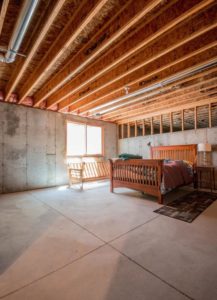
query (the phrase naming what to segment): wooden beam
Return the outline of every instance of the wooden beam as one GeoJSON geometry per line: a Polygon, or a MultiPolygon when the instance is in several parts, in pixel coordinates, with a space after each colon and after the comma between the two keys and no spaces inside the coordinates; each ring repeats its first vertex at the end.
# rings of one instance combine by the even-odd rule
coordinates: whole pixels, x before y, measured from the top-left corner
{"type": "Polygon", "coordinates": [[[153,117],[151,117],[151,135],[155,134],[154,133],[153,122],[153,117]]]}
{"type": "MultiPolygon", "coordinates": [[[[57,92],[48,98],[48,107],[52,106],[56,101],[60,101],[66,98],[60,105],[60,109],[69,106],[71,102],[79,104],[74,108],[76,109],[83,104],[86,104],[86,97],[91,95],[111,83],[118,80],[127,74],[129,74],[129,65],[132,69],[132,60],[129,60],[128,64],[124,64],[117,70],[112,70],[104,76],[88,87],[80,91],[79,89],[94,79],[96,79],[94,74],[97,74],[97,69],[102,70],[103,68],[103,74],[109,68],[113,67],[127,58],[143,46],[151,42],[165,32],[174,27],[179,22],[184,20],[195,11],[195,7],[182,15],[178,15],[187,7],[183,7],[181,11],[175,15],[173,10],[168,10],[167,15],[160,15],[161,19],[152,20],[154,27],[162,25],[153,34],[153,25],[150,30],[150,24],[143,28],[141,34],[136,34],[133,43],[132,38],[124,43],[117,48],[119,56],[114,63],[115,51],[111,52],[110,56],[102,57],[101,63],[97,63],[94,67],[85,74],[81,74],[80,77],[71,82],[70,82],[57,92]],[[122,54],[124,49],[125,54],[120,58],[120,51],[122,54]],[[132,44],[138,44],[138,46],[132,48],[132,44]],[[73,94],[73,97],[65,98],[72,94],[73,94]],[[165,20],[169,20],[167,24],[165,24],[165,20]],[[130,50],[126,53],[125,49],[129,49],[130,50]],[[117,77],[117,74],[121,74],[121,76],[117,77]],[[142,34],[143,40],[141,41],[141,36],[142,34]],[[173,18],[171,22],[169,22],[171,18],[173,18]],[[82,98],[85,100],[81,102],[82,98]]],[[[166,42],[165,39],[161,38],[161,42],[157,44],[157,47],[151,47],[139,56],[141,56],[134,63],[137,69],[142,66],[138,66],[138,60],[143,66],[154,60],[153,59],[153,49],[155,49],[157,58],[186,42],[207,31],[211,29],[214,23],[216,24],[217,15],[211,10],[208,11],[211,12],[210,18],[207,19],[207,15],[204,14],[191,20],[190,24],[183,26],[182,30],[178,29],[177,39],[174,34],[173,34],[165,38],[170,40],[166,42]],[[168,48],[168,44],[173,44],[169,50],[168,48]],[[201,23],[201,16],[205,20],[201,23]],[[200,34],[195,32],[200,31],[200,34]],[[163,43],[166,47],[161,45],[163,43]],[[158,50],[160,44],[160,50],[158,50]]],[[[93,98],[89,100],[92,102],[93,98]]]]}
{"type": "Polygon", "coordinates": [[[170,132],[173,132],[173,119],[172,112],[169,112],[170,122],[170,132]]]}
{"type": "Polygon", "coordinates": [[[29,65],[30,62],[37,51],[41,43],[45,37],[50,28],[50,27],[59,13],[63,6],[65,2],[65,0],[59,0],[54,8],[51,13],[48,19],[38,36],[34,43],[32,48],[25,59],[24,63],[20,66],[16,67],[13,73],[12,74],[10,79],[6,87],[5,100],[6,101],[8,101],[10,94],[14,91],[16,87],[23,75],[29,65]]]}
{"type": "MultiPolygon", "coordinates": [[[[119,107],[114,103],[109,104],[104,107],[102,106],[96,107],[96,109],[92,109],[90,114],[89,112],[89,117],[93,113],[99,113],[103,112],[103,108],[105,110],[109,109],[107,113],[105,114],[112,115],[117,115],[123,110],[128,111],[129,107],[129,105],[136,105],[144,104],[151,101],[155,98],[164,97],[164,91],[166,93],[165,94],[169,94],[169,96],[178,91],[171,91],[170,89],[180,83],[180,84],[185,83],[186,85],[186,78],[183,80],[179,80],[167,85],[163,88],[163,95],[158,95],[162,89],[162,87],[159,87],[151,91],[144,92],[144,94],[134,97],[135,98],[130,97],[126,99],[122,100],[117,99],[119,107]]],[[[192,75],[187,78],[193,80],[197,79],[199,80],[195,82],[195,84],[200,84],[200,80],[207,80],[215,78],[217,74],[216,75],[217,66],[216,68],[212,68],[204,71],[204,70],[192,75]]],[[[191,87],[195,86],[194,85],[187,83],[187,88],[191,87]]],[[[157,83],[161,83],[161,81],[157,81],[157,83]]],[[[200,64],[196,66],[200,67],[201,65],[200,64]]],[[[170,80],[170,77],[166,78],[170,80]]],[[[83,115],[85,114],[80,114],[83,115]]]]}
{"type": "Polygon", "coordinates": [[[197,127],[197,107],[198,106],[194,107],[194,128],[196,131],[197,127]]]}
{"type": "Polygon", "coordinates": [[[0,20],[0,36],[2,31],[2,30],[5,19],[5,18],[7,11],[9,3],[9,0],[3,0],[2,7],[1,5],[0,20]]]}
{"type": "MultiPolygon", "coordinates": [[[[195,103],[189,103],[189,101],[185,103],[180,103],[180,105],[177,109],[177,106],[174,105],[169,108],[160,108],[160,112],[159,114],[159,109],[152,112],[148,112],[147,114],[141,114],[135,117],[129,118],[127,117],[120,120],[115,123],[120,124],[121,124],[129,122],[133,122],[136,120],[150,118],[155,116],[159,116],[161,112],[161,114],[168,114],[172,112],[176,112],[181,110],[179,109],[190,109],[195,107],[195,105],[199,106],[208,105],[209,103],[213,103],[217,101],[217,97],[213,97],[212,99],[208,98],[209,99],[202,99],[198,101],[195,103]]],[[[105,120],[106,122],[106,119],[105,120]]]]}
{"type": "MultiPolygon", "coordinates": [[[[155,74],[179,63],[207,50],[217,45],[216,44],[215,35],[204,35],[190,43],[185,44],[177,49],[172,51],[167,54],[162,56],[146,65],[146,63],[143,63],[143,66],[135,70],[133,69],[127,71],[127,74],[119,75],[118,78],[112,79],[112,80],[108,78],[114,78],[115,74],[119,74],[118,70],[114,70],[110,75],[110,73],[103,77],[102,79],[95,82],[88,87],[88,93],[83,96],[79,96],[79,92],[70,97],[70,101],[75,101],[70,107],[70,111],[76,110],[78,106],[81,113],[86,111],[92,108],[97,104],[99,105],[107,103],[110,99],[113,100],[114,98],[113,94],[118,93],[120,98],[123,94],[123,90],[126,85],[130,87],[130,91],[132,92],[136,90],[132,85],[136,84],[137,88],[141,88],[147,86],[147,83],[151,84],[150,83],[149,77],[156,77],[155,74]],[[105,82],[105,83],[101,85],[101,82],[105,82]]],[[[60,103],[60,109],[66,107],[64,106],[69,104],[69,100],[65,100],[60,103]]],[[[144,55],[144,59],[139,61],[146,61],[144,55]]],[[[214,33],[217,34],[216,28],[214,33]]],[[[125,64],[126,68],[129,64],[125,64]]]]}
{"type": "MultiPolygon", "coordinates": [[[[35,94],[35,107],[43,100],[56,90],[62,85],[73,77],[84,68],[93,61],[107,48],[125,33],[139,21],[155,7],[161,3],[161,0],[148,0],[145,6],[143,1],[134,1],[130,0],[125,4],[120,12],[116,14],[113,19],[102,28],[87,44],[78,54],[69,61],[65,67],[61,70],[48,82],[41,88],[39,92],[35,94]],[[93,47],[94,51],[91,50],[93,47]]],[[[104,68],[101,64],[100,69],[98,63],[98,69],[102,71],[104,68]]],[[[95,73],[93,76],[97,74],[95,73]]]]}
{"type": "Polygon", "coordinates": [[[161,135],[163,131],[162,120],[162,115],[160,115],[160,133],[161,135]]]}
{"type": "MultiPolygon", "coordinates": [[[[89,82],[95,80],[109,70],[126,59],[135,52],[148,43],[154,40],[153,39],[158,37],[173,26],[179,21],[180,23],[180,15],[182,12],[186,12],[186,5],[184,6],[179,0],[179,4],[173,6],[169,5],[171,9],[163,13],[149,23],[142,26],[133,34],[129,35],[130,43],[126,39],[116,47],[110,51],[98,61],[94,64],[93,68],[86,73],[81,75],[70,83],[66,85],[54,95],[48,99],[48,107],[52,105],[57,101],[59,101],[80,89],[89,82]],[[170,23],[165,25],[165,21],[166,20],[170,23]],[[153,33],[153,28],[156,30],[153,33]]],[[[196,3],[188,3],[188,8],[194,6],[192,5],[196,3]]],[[[185,18],[183,13],[183,18],[185,18]]]]}
{"type": "MultiPolygon", "coordinates": [[[[129,86],[131,91],[135,92],[141,89],[141,82],[144,83],[143,88],[147,87],[158,82],[160,82],[186,69],[192,69],[192,66],[199,64],[204,60],[207,60],[216,57],[217,47],[216,48],[217,42],[216,40],[215,42],[201,48],[200,49],[185,55],[180,58],[176,59],[172,56],[164,57],[159,61],[155,61],[151,64],[145,68],[142,68],[130,75],[125,78],[118,81],[110,86],[106,87],[103,92],[101,90],[100,94],[96,93],[91,97],[84,99],[90,103],[101,95],[101,97],[97,100],[100,100],[100,106],[102,102],[107,103],[115,99],[114,94],[115,92],[120,91],[119,97],[123,96],[123,86],[129,86]],[[158,68],[160,64],[162,67],[158,68]]],[[[73,111],[75,106],[73,105],[69,107],[69,111],[73,111]]],[[[80,108],[79,108],[80,112],[84,111],[80,108]]],[[[59,108],[62,107],[60,102],[59,108]]],[[[173,54],[176,56],[176,53],[173,54]]]]}
{"type": "Polygon", "coordinates": [[[164,96],[154,97],[147,102],[145,102],[145,105],[141,104],[142,105],[135,107],[137,108],[128,107],[128,111],[119,111],[119,113],[113,116],[111,116],[104,114],[103,116],[107,118],[108,119],[117,119],[123,117],[121,116],[131,115],[134,113],[139,113],[146,110],[150,107],[154,106],[155,104],[160,105],[162,102],[165,106],[169,103],[179,103],[179,101],[183,99],[192,100],[191,103],[195,98],[196,97],[201,96],[205,96],[210,94],[209,88],[212,88],[217,86],[217,79],[213,78],[212,80],[206,80],[208,81],[197,88],[199,89],[192,89],[188,91],[190,92],[182,92],[184,93],[177,92],[177,94],[168,95],[167,97],[164,96]]]}
{"type": "Polygon", "coordinates": [[[209,128],[213,127],[212,126],[212,122],[211,109],[211,103],[209,103],[208,113],[209,121],[209,128]]]}
{"type": "Polygon", "coordinates": [[[146,130],[145,125],[145,121],[143,119],[142,124],[142,135],[145,136],[145,128],[146,130]]]}
{"type": "MultiPolygon", "coordinates": [[[[141,114],[142,112],[147,113],[152,110],[159,109],[160,109],[166,106],[175,105],[179,104],[184,101],[187,101],[192,103],[198,101],[198,99],[203,99],[203,97],[206,98],[209,96],[209,93],[203,93],[203,95],[200,94],[202,93],[195,94],[195,92],[193,92],[186,96],[185,95],[180,97],[165,99],[155,102],[150,102],[150,104],[142,108],[141,106],[140,108],[133,110],[129,109],[130,112],[121,114],[120,113],[117,117],[107,118],[106,115],[103,116],[105,120],[119,121],[119,120],[127,117],[128,116],[130,118],[141,114]],[[175,101],[173,100],[176,99],[175,101]],[[191,100],[194,99],[193,101],[191,100]]],[[[216,81],[215,84],[212,86],[216,86],[216,81]]]]}
{"type": "Polygon", "coordinates": [[[177,102],[176,103],[178,104],[180,100],[185,99],[195,99],[198,95],[201,96],[201,92],[207,92],[203,94],[206,95],[210,93],[206,91],[207,88],[211,88],[217,86],[217,80],[215,77],[214,79],[210,79],[202,83],[198,84],[198,89],[192,89],[192,88],[187,91],[186,90],[180,92],[176,91],[176,93],[172,93],[168,96],[166,97],[163,95],[157,97],[153,97],[153,99],[148,100],[150,101],[145,102],[145,106],[144,107],[144,103],[142,103],[134,108],[130,106],[129,105],[128,110],[120,111],[116,114],[111,116],[111,115],[104,114],[103,116],[108,120],[109,119],[113,120],[114,119],[120,118],[125,115],[128,114],[132,115],[136,112],[141,112],[141,110],[146,110],[151,105],[155,105],[151,103],[159,103],[157,104],[165,103],[166,106],[169,101],[177,102]],[[203,88],[201,87],[204,86],[203,88]]]}
{"type": "Polygon", "coordinates": [[[182,108],[181,113],[181,121],[182,131],[184,131],[184,111],[182,108]]]}
{"type": "Polygon", "coordinates": [[[128,122],[127,127],[127,138],[131,137],[130,136],[130,124],[128,122]]]}
{"type": "Polygon", "coordinates": [[[64,29],[52,45],[52,46],[43,58],[41,62],[35,70],[30,76],[27,81],[21,89],[19,94],[20,98],[19,103],[21,103],[24,99],[30,92],[40,81],[48,70],[55,65],[55,64],[60,58],[66,50],[92,20],[102,8],[108,0],[95,0],[91,1],[82,1],[79,7],[72,16],[72,17],[67,24],[64,29]]]}
{"type": "MultiPolygon", "coordinates": [[[[125,99],[118,102],[118,104],[124,104],[119,108],[115,108],[115,104],[106,105],[106,109],[114,109],[107,113],[106,114],[108,117],[118,115],[121,113],[129,110],[129,104],[132,109],[138,107],[147,103],[153,99],[157,99],[162,98],[169,95],[169,96],[174,95],[174,98],[179,92],[176,87],[181,86],[180,92],[185,92],[190,90],[201,85],[202,80],[207,83],[213,80],[217,77],[217,67],[209,69],[200,73],[196,74],[184,79],[179,80],[174,83],[174,82],[167,85],[164,88],[160,87],[153,91],[149,91],[132,99],[125,99]],[[152,94],[156,92],[160,95],[152,94]],[[163,93],[161,96],[161,91],[163,93]]],[[[103,108],[97,108],[92,111],[92,113],[100,113],[103,108]]]]}

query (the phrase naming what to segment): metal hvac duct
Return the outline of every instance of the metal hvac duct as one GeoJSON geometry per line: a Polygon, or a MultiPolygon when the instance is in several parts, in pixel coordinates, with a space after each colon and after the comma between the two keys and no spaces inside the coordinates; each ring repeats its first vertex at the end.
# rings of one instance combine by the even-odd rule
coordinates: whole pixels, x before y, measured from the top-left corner
{"type": "Polygon", "coordinates": [[[16,55],[17,55],[22,42],[24,38],[26,32],[31,21],[33,15],[36,9],[39,0],[25,0],[25,2],[22,9],[16,24],[15,29],[13,33],[9,44],[8,49],[4,55],[0,54],[0,62],[11,63],[15,61],[16,55]]]}

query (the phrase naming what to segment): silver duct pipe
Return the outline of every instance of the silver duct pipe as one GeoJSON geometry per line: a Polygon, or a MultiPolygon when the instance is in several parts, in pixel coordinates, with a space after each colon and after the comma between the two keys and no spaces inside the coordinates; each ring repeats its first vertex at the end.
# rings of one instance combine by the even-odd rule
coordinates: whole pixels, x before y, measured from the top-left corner
{"type": "Polygon", "coordinates": [[[40,0],[25,0],[22,10],[16,24],[15,29],[13,33],[9,44],[8,49],[5,55],[0,55],[0,62],[10,63],[14,62],[24,37],[36,8],[39,1],[40,0]]]}
{"type": "Polygon", "coordinates": [[[136,102],[139,100],[144,99],[151,96],[157,95],[159,92],[154,90],[167,86],[168,84],[175,83],[176,81],[184,79],[188,77],[216,66],[217,64],[217,58],[214,58],[205,63],[190,69],[190,70],[183,71],[160,82],[131,93],[118,98],[112,101],[105,104],[100,105],[94,108],[89,110],[94,116],[94,112],[101,114],[99,115],[101,116],[111,111],[126,105],[126,103],[131,103],[136,102]],[[141,99],[139,98],[129,100],[128,102],[119,104],[120,101],[138,96],[141,95],[141,99]],[[116,103],[118,104],[112,107],[108,108],[106,107],[109,106],[116,103]],[[153,91],[154,92],[143,96],[142,97],[143,94],[148,92],[152,92],[153,91]]]}

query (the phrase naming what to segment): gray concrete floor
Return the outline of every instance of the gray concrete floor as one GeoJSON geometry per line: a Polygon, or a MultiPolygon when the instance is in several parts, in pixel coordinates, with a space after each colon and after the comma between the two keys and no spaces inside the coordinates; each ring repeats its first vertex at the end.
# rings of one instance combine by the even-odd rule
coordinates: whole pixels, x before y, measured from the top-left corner
{"type": "MultiPolygon", "coordinates": [[[[10,194],[0,196],[0,299],[13,300],[135,300],[183,300],[187,299],[210,300],[217,300],[217,201],[213,204],[191,224],[155,214],[153,210],[159,207],[154,198],[149,196],[143,196],[139,193],[125,189],[119,189],[115,194],[111,194],[107,184],[96,187],[87,184],[83,192],[63,187],[10,194]]],[[[187,191],[180,190],[169,195],[170,200],[187,191]]]]}

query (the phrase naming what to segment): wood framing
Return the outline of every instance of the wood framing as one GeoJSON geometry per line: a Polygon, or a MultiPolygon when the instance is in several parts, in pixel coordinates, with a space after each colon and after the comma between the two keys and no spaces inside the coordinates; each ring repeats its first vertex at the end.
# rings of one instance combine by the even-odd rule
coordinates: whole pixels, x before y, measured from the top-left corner
{"type": "MultiPolygon", "coordinates": [[[[144,96],[141,96],[131,102],[129,99],[128,104],[120,107],[121,108],[117,108],[113,111],[106,113],[105,116],[107,120],[111,119],[115,119],[116,116],[121,116],[122,114],[125,115],[125,114],[129,109],[129,105],[132,112],[138,109],[142,109],[144,105],[146,105],[154,100],[158,100],[159,102],[162,100],[168,100],[172,98],[178,100],[185,98],[190,97],[198,96],[198,94],[201,96],[200,92],[204,91],[208,94],[207,88],[211,88],[216,86],[217,82],[217,78],[216,80],[215,75],[213,76],[206,76],[209,78],[202,77],[203,79],[202,83],[201,80],[200,76],[199,79],[200,80],[188,82],[190,81],[182,81],[181,85],[183,86],[178,89],[171,89],[168,85],[164,90],[160,89],[161,93],[160,93],[153,97],[149,97],[149,94],[145,94],[144,96]],[[191,84],[186,84],[189,82],[191,84]]],[[[172,87],[174,87],[173,84],[172,87]]]]}
{"type": "MultiPolygon", "coordinates": [[[[217,4],[215,0],[193,0],[189,1],[177,0],[164,1],[160,0],[95,0],[73,1],[65,0],[55,1],[55,7],[52,0],[39,2],[25,35],[20,50],[25,56],[17,56],[15,63],[11,64],[1,64],[0,73],[0,93],[1,101],[6,101],[38,108],[83,116],[121,124],[130,124],[128,129],[123,128],[125,136],[131,132],[131,136],[144,135],[147,127],[140,122],[144,117],[151,118],[150,128],[152,132],[163,133],[164,127],[160,111],[169,113],[179,106],[181,110],[189,109],[203,103],[209,106],[216,97],[217,79],[217,4]]],[[[8,0],[4,0],[1,7],[0,22],[0,44],[5,50],[9,46],[11,37],[22,9],[19,3],[15,5],[8,0]]],[[[184,129],[183,110],[181,114],[182,119],[180,126],[184,129]]],[[[166,130],[169,130],[169,117],[167,117],[166,130]]],[[[211,107],[205,114],[211,114],[211,107]]],[[[146,130],[149,132],[149,122],[146,130]]]]}
{"type": "MultiPolygon", "coordinates": [[[[156,6],[162,1],[156,0],[154,1],[148,1],[146,6],[140,1],[128,1],[120,13],[114,18],[94,37],[94,43],[92,40],[82,49],[81,53],[79,52],[76,56],[76,58],[73,57],[61,71],[35,95],[35,99],[34,106],[36,106],[43,100],[59,87],[69,80],[94,60],[107,48],[113,43],[132,26],[152,10],[156,6]],[[96,44],[97,51],[91,51],[91,47],[93,47],[93,43],[96,44]],[[95,40],[98,41],[97,45],[95,40]],[[136,11],[138,13],[135,15],[136,11]],[[103,43],[100,41],[103,40],[103,43]],[[104,38],[102,39],[102,35],[104,38]]],[[[46,106],[50,107],[61,100],[57,97],[58,101],[47,101],[50,103],[46,106]]],[[[93,80],[93,77],[90,79],[93,80]]],[[[66,90],[66,87],[63,88],[66,90]]],[[[101,68],[102,71],[102,65],[101,68]]]]}
{"type": "Polygon", "coordinates": [[[6,13],[8,8],[9,2],[9,0],[3,0],[2,7],[1,5],[0,20],[0,36],[2,31],[2,30],[5,19],[6,13]]]}
{"type": "Polygon", "coordinates": [[[59,1],[58,1],[51,14],[45,25],[39,35],[35,41],[33,46],[23,64],[17,66],[11,76],[11,78],[8,83],[6,87],[6,93],[5,100],[8,101],[10,94],[13,93],[16,87],[24,73],[38,49],[38,48],[45,37],[55,19],[62,8],[65,2],[65,0],[61,0],[59,1]]]}
{"type": "Polygon", "coordinates": [[[28,80],[22,88],[20,92],[20,98],[19,103],[21,103],[24,99],[44,75],[44,70],[46,70],[52,66],[56,63],[63,53],[72,43],[92,20],[95,16],[102,8],[108,0],[93,0],[95,1],[88,2],[88,5],[84,0],[81,4],[78,10],[73,14],[71,19],[66,26],[54,43],[47,54],[46,54],[41,62],[32,74],[28,80]]]}
{"type": "Polygon", "coordinates": [[[58,103],[62,99],[74,93],[78,90],[82,88],[82,85],[86,85],[98,77],[103,75],[107,71],[112,68],[119,63],[126,59],[141,48],[149,43],[162,34],[170,29],[178,23],[184,20],[192,14],[194,14],[196,10],[201,8],[201,4],[197,7],[193,7],[193,9],[188,11],[188,14],[185,14],[187,8],[192,7],[192,3],[186,2],[184,6],[183,3],[179,2],[170,7],[168,10],[158,17],[157,27],[153,34],[153,27],[156,28],[155,19],[143,27],[137,32],[132,36],[129,37],[132,43],[129,44],[127,40],[113,49],[90,69],[87,74],[82,74],[82,80],[78,78],[73,81],[69,83],[48,99],[48,107],[52,106],[55,102],[55,99],[58,99],[58,103]],[[125,49],[124,55],[120,57],[120,53],[124,53],[122,49],[125,49]],[[169,24],[165,24],[165,19],[167,20],[169,24]],[[176,12],[178,14],[170,13],[172,12],[176,12]],[[183,14],[180,18],[180,15],[183,11],[183,14]],[[133,50],[131,45],[134,45],[133,50]],[[86,81],[84,79],[88,77],[86,81]],[[80,82],[83,82],[81,86],[80,82]],[[113,58],[117,58],[116,60],[113,58]]]}
{"type": "MultiPolygon", "coordinates": [[[[108,102],[114,99],[113,93],[119,91],[121,97],[121,93],[128,82],[128,84],[132,92],[138,91],[141,87],[141,82],[147,82],[153,78],[153,84],[157,81],[155,78],[160,78],[160,80],[165,80],[164,73],[168,76],[175,74],[174,69],[177,69],[177,73],[195,64],[201,63],[201,58],[207,58],[207,59],[215,57],[216,53],[217,45],[216,41],[209,45],[202,48],[198,50],[174,60],[173,56],[164,57],[161,61],[156,61],[151,64],[145,68],[142,68],[123,78],[114,83],[110,84],[106,84],[106,87],[100,88],[100,91],[94,90],[92,91],[90,96],[80,97],[80,99],[78,95],[75,96],[79,103],[87,105],[87,104],[97,100],[104,99],[103,103],[108,102]],[[162,64],[161,68],[157,67],[162,64]],[[171,61],[167,63],[166,61],[171,61]],[[112,93],[109,91],[113,91],[112,93]]],[[[68,106],[67,102],[69,101],[65,100],[59,104],[60,110],[68,106]]],[[[69,106],[69,111],[76,110],[78,104],[69,106]]],[[[173,54],[177,55],[176,50],[173,54]]],[[[100,104],[102,104],[101,100],[100,104]]]]}

